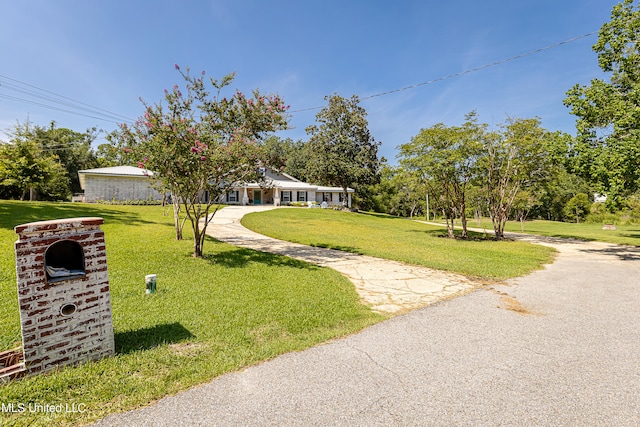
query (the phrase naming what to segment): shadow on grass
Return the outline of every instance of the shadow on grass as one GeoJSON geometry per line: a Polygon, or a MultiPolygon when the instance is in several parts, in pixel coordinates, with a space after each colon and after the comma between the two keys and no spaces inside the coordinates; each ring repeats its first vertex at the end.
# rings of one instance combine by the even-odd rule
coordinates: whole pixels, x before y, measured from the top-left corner
{"type": "MultiPolygon", "coordinates": [[[[491,233],[485,233],[470,231],[468,231],[468,237],[464,239],[461,236],[461,232],[458,230],[454,230],[454,240],[473,242],[486,242],[497,241],[491,233]]],[[[406,233],[418,233],[427,235],[428,237],[441,238],[448,238],[446,228],[441,229],[437,229],[421,230],[416,229],[412,230],[407,230],[406,233]]]]}
{"type": "Polygon", "coordinates": [[[625,234],[620,234],[621,237],[636,239],[639,239],[640,241],[640,233],[623,233],[625,234]]]}
{"type": "Polygon", "coordinates": [[[316,270],[318,267],[309,263],[284,256],[272,254],[244,248],[237,248],[213,254],[205,254],[202,258],[213,264],[231,268],[240,268],[244,267],[250,263],[259,263],[271,266],[276,266],[294,268],[309,270],[316,270]]]}
{"type": "Polygon", "coordinates": [[[401,220],[402,220],[406,221],[410,219],[409,218],[390,215],[381,213],[371,212],[365,212],[361,211],[357,213],[359,214],[380,219],[401,220]]]}
{"type": "Polygon", "coordinates": [[[337,245],[326,243],[317,243],[310,246],[312,247],[326,249],[338,250],[339,251],[351,253],[359,255],[364,255],[364,252],[359,248],[348,246],[337,245]]]}
{"type": "Polygon", "coordinates": [[[124,332],[115,333],[116,354],[127,354],[136,351],[150,349],[163,344],[168,344],[180,342],[194,337],[193,334],[179,323],[175,322],[170,324],[163,324],[137,330],[124,332]]]}
{"type": "Polygon", "coordinates": [[[91,205],[80,203],[63,203],[0,201],[0,228],[4,228],[12,230],[15,226],[27,223],[39,221],[58,219],[80,217],[102,217],[106,223],[136,224],[151,223],[143,219],[140,215],[128,212],[117,211],[101,208],[102,205],[91,205]]]}

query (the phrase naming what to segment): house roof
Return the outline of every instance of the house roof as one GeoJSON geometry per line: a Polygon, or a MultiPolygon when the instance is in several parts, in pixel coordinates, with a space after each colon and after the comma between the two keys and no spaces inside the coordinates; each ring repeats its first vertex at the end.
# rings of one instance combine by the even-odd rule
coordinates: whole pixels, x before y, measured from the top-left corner
{"type": "MultiPolygon", "coordinates": [[[[334,192],[341,192],[344,190],[340,187],[319,186],[303,182],[292,176],[282,172],[276,172],[267,168],[265,173],[266,183],[268,187],[272,187],[287,191],[289,190],[302,191],[334,192]]],[[[237,187],[242,188],[261,188],[260,184],[253,182],[237,184],[237,187]]],[[[348,193],[353,193],[354,189],[348,188],[348,193]]]]}
{"type": "MultiPolygon", "coordinates": [[[[282,190],[309,191],[330,192],[342,192],[342,188],[338,187],[318,186],[303,182],[292,176],[282,172],[277,172],[267,169],[265,172],[266,179],[268,187],[276,187],[282,190]]],[[[78,171],[81,188],[85,190],[86,175],[102,176],[121,177],[147,178],[153,175],[153,171],[133,166],[117,166],[82,170],[78,171]]],[[[256,188],[260,188],[260,184],[252,182],[236,185],[239,187],[256,188]]],[[[352,188],[348,188],[349,193],[355,192],[352,188]]]]}
{"type": "Polygon", "coordinates": [[[121,177],[130,177],[147,178],[153,175],[153,172],[142,168],[131,166],[117,166],[113,167],[109,167],[82,170],[78,171],[81,188],[85,190],[86,175],[108,176],[121,177]]]}

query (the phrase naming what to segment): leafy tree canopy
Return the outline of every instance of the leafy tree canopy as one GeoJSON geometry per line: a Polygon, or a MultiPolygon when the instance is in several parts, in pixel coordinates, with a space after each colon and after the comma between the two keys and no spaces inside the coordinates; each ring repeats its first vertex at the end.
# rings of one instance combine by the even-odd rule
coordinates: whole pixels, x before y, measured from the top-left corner
{"type": "Polygon", "coordinates": [[[320,184],[336,186],[343,188],[344,200],[347,200],[347,188],[351,186],[363,185],[375,183],[378,178],[379,161],[377,151],[380,143],[375,141],[368,128],[367,115],[366,110],[359,105],[359,98],[355,95],[348,99],[335,94],[324,98],[329,102],[316,116],[316,125],[309,126],[306,130],[311,136],[307,144],[307,152],[309,156],[307,167],[308,178],[320,184]]]}
{"type": "Polygon", "coordinates": [[[10,141],[2,146],[2,192],[4,197],[18,197],[24,200],[28,191],[30,199],[41,198],[47,200],[67,200],[72,193],[81,191],[77,172],[82,169],[93,168],[98,164],[91,147],[96,135],[95,129],[82,133],[65,128],[57,128],[54,121],[47,127],[34,125],[27,121],[26,123],[18,123],[9,131],[10,141]]]}
{"type": "MultiPolygon", "coordinates": [[[[123,150],[143,168],[151,170],[160,189],[171,192],[175,203],[181,204],[194,232],[194,256],[201,257],[207,227],[212,217],[210,208],[219,203],[219,197],[227,192],[235,183],[260,179],[259,168],[265,165],[267,156],[262,141],[266,133],[286,128],[287,123],[285,112],[288,108],[278,95],[264,96],[256,90],[249,97],[237,89],[231,96],[223,96],[221,91],[233,82],[235,74],[226,75],[220,80],[212,79],[206,80],[204,71],[200,76],[191,76],[188,69],[184,73],[176,66],[185,80],[185,89],[175,85],[171,91],[165,90],[165,103],[145,104],[145,112],[133,126],[122,125],[119,139],[123,150]]],[[[176,228],[179,222],[176,213],[176,228]]]]}
{"type": "Polygon", "coordinates": [[[570,89],[564,102],[577,117],[576,125],[578,137],[574,150],[577,161],[575,165],[577,172],[597,183],[602,191],[606,192],[614,206],[620,203],[621,196],[640,190],[640,10],[633,0],[625,0],[613,7],[610,21],[604,24],[600,30],[598,40],[593,49],[598,55],[598,63],[602,70],[611,76],[609,82],[599,79],[592,80],[589,86],[576,85],[570,89]]]}

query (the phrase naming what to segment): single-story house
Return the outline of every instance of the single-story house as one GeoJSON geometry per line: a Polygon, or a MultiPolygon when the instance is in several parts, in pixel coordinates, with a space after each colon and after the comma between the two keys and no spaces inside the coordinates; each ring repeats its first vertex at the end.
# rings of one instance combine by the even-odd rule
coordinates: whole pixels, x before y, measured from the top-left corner
{"type": "Polygon", "coordinates": [[[153,172],[138,167],[130,166],[118,166],[114,167],[110,167],[82,170],[78,171],[80,185],[85,194],[81,200],[85,202],[108,201],[143,200],[162,200],[163,195],[150,185],[150,178],[153,174],[153,172]]]}
{"type": "MultiPolygon", "coordinates": [[[[303,182],[287,174],[265,168],[263,172],[265,179],[262,183],[235,183],[230,192],[223,196],[220,202],[234,205],[259,205],[264,204],[283,205],[298,202],[321,204],[325,201],[328,206],[338,206],[343,205],[344,194],[342,188],[338,187],[319,186],[303,182]]],[[[84,191],[83,202],[138,200],[162,200],[163,195],[150,185],[150,179],[153,175],[152,171],[132,166],[118,166],[84,170],[78,172],[81,187],[84,191]]],[[[348,188],[346,206],[351,207],[353,189],[348,188]]]]}
{"type": "MultiPolygon", "coordinates": [[[[264,183],[236,183],[230,192],[226,194],[223,203],[234,205],[259,205],[270,204],[278,206],[297,202],[321,204],[325,201],[328,206],[343,206],[344,193],[342,187],[332,187],[315,185],[303,182],[285,173],[272,171],[266,167],[263,171],[265,179],[264,183]]],[[[346,205],[351,208],[353,189],[348,187],[346,205]]]]}

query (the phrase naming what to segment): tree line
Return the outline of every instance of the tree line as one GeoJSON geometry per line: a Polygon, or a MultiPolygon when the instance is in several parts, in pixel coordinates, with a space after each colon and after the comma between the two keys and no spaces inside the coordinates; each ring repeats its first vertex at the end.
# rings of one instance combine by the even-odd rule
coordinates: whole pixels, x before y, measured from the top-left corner
{"type": "Polygon", "coordinates": [[[594,48],[603,71],[611,75],[610,81],[595,79],[587,86],[576,85],[568,91],[564,103],[576,117],[576,136],[544,129],[539,118],[509,118],[494,130],[480,120],[475,110],[466,115],[462,125],[437,124],[422,130],[409,141],[398,145],[397,166],[378,156],[379,143],[368,130],[367,114],[356,95],[346,99],[336,93],[325,98],[327,105],[316,116],[316,123],[307,127],[308,141],[294,141],[274,136],[274,132],[287,128],[287,107],[278,95],[225,93],[235,77],[234,73],[218,79],[193,76],[177,67],[185,82],[165,91],[163,101],[153,104],[143,103],[144,112],[132,126],[124,124],[107,136],[109,143],[100,145],[95,151],[90,147],[98,132],[94,129],[81,133],[62,128],[18,124],[9,133],[10,141],[0,144],[0,198],[65,200],[80,189],[76,171],[94,167],[130,164],[154,170],[154,185],[173,194],[177,238],[186,217],[194,229],[194,256],[201,256],[204,232],[214,203],[234,182],[259,180],[261,167],[269,166],[316,184],[356,188],[355,204],[361,209],[411,217],[423,213],[427,219],[437,214],[447,221],[449,236],[453,236],[453,220],[460,220],[466,237],[467,218],[485,216],[491,217],[497,237],[503,236],[506,219],[538,218],[581,221],[588,213],[605,216],[607,212],[640,210],[640,42],[637,29],[640,25],[640,12],[632,0],[624,0],[613,8],[610,22],[603,24],[594,48]],[[592,205],[594,193],[606,194],[606,203],[592,205]],[[203,201],[199,196],[204,193],[211,197],[203,201]]]}

